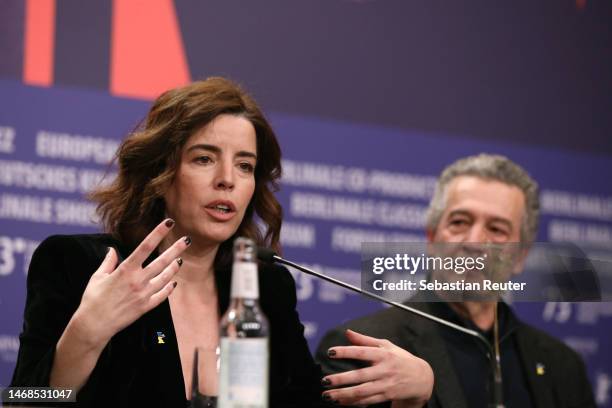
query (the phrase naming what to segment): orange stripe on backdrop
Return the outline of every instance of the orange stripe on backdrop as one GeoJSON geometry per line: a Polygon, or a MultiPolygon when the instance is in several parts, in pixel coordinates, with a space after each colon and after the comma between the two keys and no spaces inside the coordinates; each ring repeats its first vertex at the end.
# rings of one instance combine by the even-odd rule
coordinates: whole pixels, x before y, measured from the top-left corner
{"type": "Polygon", "coordinates": [[[24,57],[23,66],[23,81],[28,84],[43,86],[51,86],[53,82],[54,49],[55,31],[55,14],[56,4],[55,0],[26,0],[25,7],[24,57]]]}
{"type": "Polygon", "coordinates": [[[190,75],[174,5],[172,0],[113,0],[111,43],[110,80],[110,90],[114,95],[139,98],[153,99],[165,90],[188,83],[190,79],[190,75]]]}

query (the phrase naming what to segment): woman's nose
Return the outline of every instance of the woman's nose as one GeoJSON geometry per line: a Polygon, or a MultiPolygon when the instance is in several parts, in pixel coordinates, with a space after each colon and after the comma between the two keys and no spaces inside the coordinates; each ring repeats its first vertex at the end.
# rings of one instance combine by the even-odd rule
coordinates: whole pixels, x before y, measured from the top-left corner
{"type": "Polygon", "coordinates": [[[217,168],[217,172],[215,180],[215,186],[217,189],[228,190],[232,190],[234,187],[234,178],[233,167],[229,164],[222,164],[217,168]]]}

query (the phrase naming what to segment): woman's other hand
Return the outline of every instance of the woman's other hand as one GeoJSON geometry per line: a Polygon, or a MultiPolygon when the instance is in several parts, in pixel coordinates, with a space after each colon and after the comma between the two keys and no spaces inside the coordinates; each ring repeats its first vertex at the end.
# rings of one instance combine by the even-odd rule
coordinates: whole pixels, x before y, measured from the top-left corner
{"type": "Polygon", "coordinates": [[[369,405],[387,401],[393,401],[393,407],[422,407],[431,396],[434,378],[432,370],[428,363],[385,339],[380,339],[360,334],[351,330],[347,330],[346,335],[352,346],[339,346],[330,348],[328,354],[330,358],[339,359],[354,359],[370,362],[371,366],[363,368],[326,376],[322,381],[323,385],[331,387],[346,386],[342,388],[330,390],[323,393],[324,400],[333,401],[342,405],[369,405]]]}

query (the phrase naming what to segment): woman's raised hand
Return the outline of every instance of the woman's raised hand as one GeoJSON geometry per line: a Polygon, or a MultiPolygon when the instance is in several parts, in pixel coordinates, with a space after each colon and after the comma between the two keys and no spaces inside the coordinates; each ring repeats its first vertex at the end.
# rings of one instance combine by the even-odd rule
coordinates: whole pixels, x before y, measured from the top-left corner
{"type": "Polygon", "coordinates": [[[87,340],[94,348],[103,347],[115,334],[164,301],[172,292],[177,283],[172,280],[183,262],[179,256],[190,244],[192,239],[185,237],[181,238],[145,267],[142,264],[159,245],[174,225],[174,220],[168,219],[162,222],[147,236],[127,259],[117,265],[119,259],[115,249],[110,248],[99,268],[92,276],[85,290],[80,304],[73,318],[73,323],[77,325],[83,340],[87,340]]]}

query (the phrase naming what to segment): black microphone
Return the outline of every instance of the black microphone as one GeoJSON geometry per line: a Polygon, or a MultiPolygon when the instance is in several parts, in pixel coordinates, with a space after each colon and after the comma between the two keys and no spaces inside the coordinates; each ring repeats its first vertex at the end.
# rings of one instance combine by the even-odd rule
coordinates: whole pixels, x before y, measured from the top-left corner
{"type": "Polygon", "coordinates": [[[442,325],[469,335],[476,338],[482,342],[489,351],[489,358],[494,379],[494,385],[492,388],[492,399],[491,408],[504,408],[503,399],[503,392],[500,363],[498,355],[495,349],[483,335],[476,331],[469,329],[433,315],[397,302],[386,299],[376,294],[365,291],[355,286],[325,275],[283,258],[277,255],[272,249],[258,246],[257,255],[261,261],[269,263],[280,263],[294,268],[305,273],[342,287],[397,308],[401,309],[442,325]]]}

